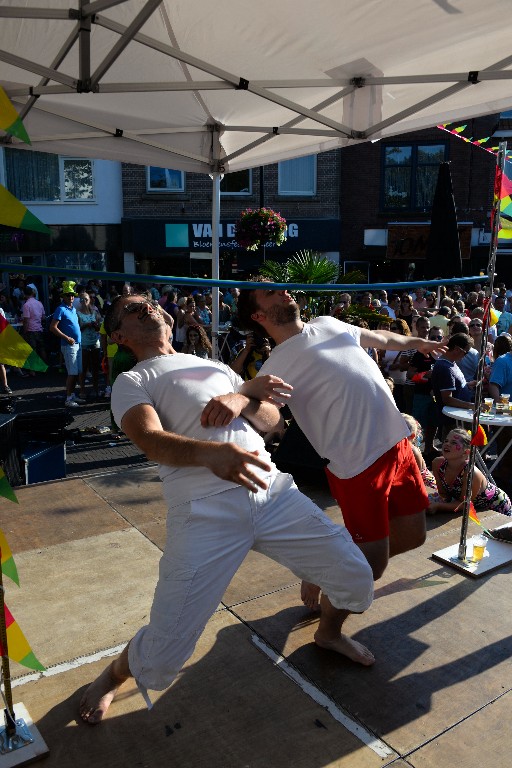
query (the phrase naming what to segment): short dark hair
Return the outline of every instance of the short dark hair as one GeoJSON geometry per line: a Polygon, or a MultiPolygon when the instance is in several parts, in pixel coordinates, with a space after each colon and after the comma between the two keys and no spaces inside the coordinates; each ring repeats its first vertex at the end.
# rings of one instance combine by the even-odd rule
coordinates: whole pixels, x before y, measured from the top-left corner
{"type": "Polygon", "coordinates": [[[120,309],[119,311],[119,304],[122,296],[118,294],[113,299],[111,303],[108,307],[105,314],[104,321],[104,327],[106,332],[109,337],[112,333],[118,326],[120,309]]]}
{"type": "MultiPolygon", "coordinates": [[[[259,308],[256,299],[256,289],[241,289],[237,304],[237,316],[240,329],[245,330],[250,330],[262,336],[266,336],[266,331],[261,325],[252,319],[251,315],[255,313],[259,308]]],[[[269,280],[260,275],[251,278],[252,282],[268,283],[269,280]]]]}
{"type": "Polygon", "coordinates": [[[466,349],[468,350],[473,347],[473,341],[469,334],[465,333],[458,332],[451,336],[448,341],[448,349],[452,350],[455,348],[466,349]]]}
{"type": "Polygon", "coordinates": [[[455,321],[451,326],[451,335],[462,334],[467,334],[468,330],[468,326],[462,321],[455,321]]]}

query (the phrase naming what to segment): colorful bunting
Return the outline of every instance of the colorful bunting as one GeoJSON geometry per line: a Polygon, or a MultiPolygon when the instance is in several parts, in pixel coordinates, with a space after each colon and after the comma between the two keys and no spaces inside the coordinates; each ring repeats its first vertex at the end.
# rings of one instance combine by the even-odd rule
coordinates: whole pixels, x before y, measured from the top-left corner
{"type": "Polygon", "coordinates": [[[8,499],[18,504],[18,500],[13,490],[10,485],[4,472],[0,466],[0,496],[8,499]]]}
{"type": "Polygon", "coordinates": [[[2,573],[7,576],[19,586],[19,578],[15,562],[10,547],[2,530],[0,528],[1,567],[2,573]]]}
{"type": "Polygon", "coordinates": [[[0,85],[0,128],[7,133],[17,137],[30,146],[31,142],[22,121],[7,95],[4,89],[0,85]]]}
{"type": "Polygon", "coordinates": [[[4,187],[0,184],[0,224],[7,226],[50,234],[50,229],[33,214],[14,196],[4,187]]]}
{"type": "Polygon", "coordinates": [[[14,366],[20,368],[25,368],[36,371],[46,371],[48,366],[44,362],[14,328],[10,324],[4,317],[0,315],[0,363],[14,366]]]}
{"type": "MultiPolygon", "coordinates": [[[[31,669],[38,671],[44,671],[45,667],[41,664],[34,654],[29,644],[19,626],[6,605],[4,604],[8,653],[8,657],[12,660],[31,669]]],[[[5,651],[0,639],[0,655],[5,656],[5,651]]]]}

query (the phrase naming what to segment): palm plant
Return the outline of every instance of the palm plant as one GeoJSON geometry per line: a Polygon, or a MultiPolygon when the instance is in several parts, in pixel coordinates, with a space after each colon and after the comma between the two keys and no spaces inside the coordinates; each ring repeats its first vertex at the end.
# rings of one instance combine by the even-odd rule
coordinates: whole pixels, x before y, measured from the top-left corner
{"type": "MultiPolygon", "coordinates": [[[[327,284],[336,282],[338,277],[339,269],[337,265],[321,254],[312,250],[304,250],[296,253],[283,264],[268,260],[263,263],[260,269],[260,273],[274,282],[282,283],[311,284],[327,284]]],[[[327,312],[329,295],[317,292],[294,291],[295,296],[303,308],[302,315],[308,318],[327,312]]]]}

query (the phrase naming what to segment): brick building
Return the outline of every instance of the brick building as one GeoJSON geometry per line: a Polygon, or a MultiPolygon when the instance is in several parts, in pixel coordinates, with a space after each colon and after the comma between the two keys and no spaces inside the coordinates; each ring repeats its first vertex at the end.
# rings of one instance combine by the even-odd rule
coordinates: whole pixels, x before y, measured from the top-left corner
{"type": "MultiPolygon", "coordinates": [[[[367,143],[225,176],[221,186],[221,222],[220,245],[221,277],[237,279],[255,270],[263,258],[281,260],[306,247],[326,254],[346,271],[358,267],[372,282],[423,277],[431,207],[440,162],[449,160],[462,248],[464,274],[473,275],[486,268],[489,248],[490,212],[496,163],[494,155],[447,132],[434,128],[372,143],[367,143]],[[281,247],[246,253],[236,247],[233,229],[240,210],[265,205],[279,211],[289,223],[288,239],[281,247]]],[[[207,175],[170,171],[167,178],[151,176],[152,170],[124,163],[122,177],[124,214],[122,224],[126,270],[171,275],[210,276],[212,182],[207,175]]],[[[492,135],[497,126],[497,115],[468,121],[464,135],[481,138],[492,135]]],[[[499,257],[502,270],[507,268],[507,257],[499,257]]]]}

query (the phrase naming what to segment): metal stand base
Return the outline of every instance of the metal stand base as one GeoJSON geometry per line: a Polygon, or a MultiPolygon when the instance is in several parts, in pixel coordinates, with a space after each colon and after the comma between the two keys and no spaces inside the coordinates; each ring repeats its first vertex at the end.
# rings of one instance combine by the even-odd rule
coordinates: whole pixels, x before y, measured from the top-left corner
{"type": "Polygon", "coordinates": [[[48,754],[49,750],[22,702],[13,705],[16,728],[15,734],[11,736],[7,732],[5,725],[0,726],[0,768],[9,768],[24,765],[44,757],[48,754]]]}
{"type": "MultiPolygon", "coordinates": [[[[489,539],[483,559],[478,562],[471,562],[472,548],[471,542],[467,544],[467,559],[463,561],[458,558],[459,542],[443,549],[431,554],[434,559],[460,571],[471,577],[477,578],[512,562],[512,544],[489,539]]],[[[511,527],[508,524],[500,527],[501,528],[511,527]]]]}

